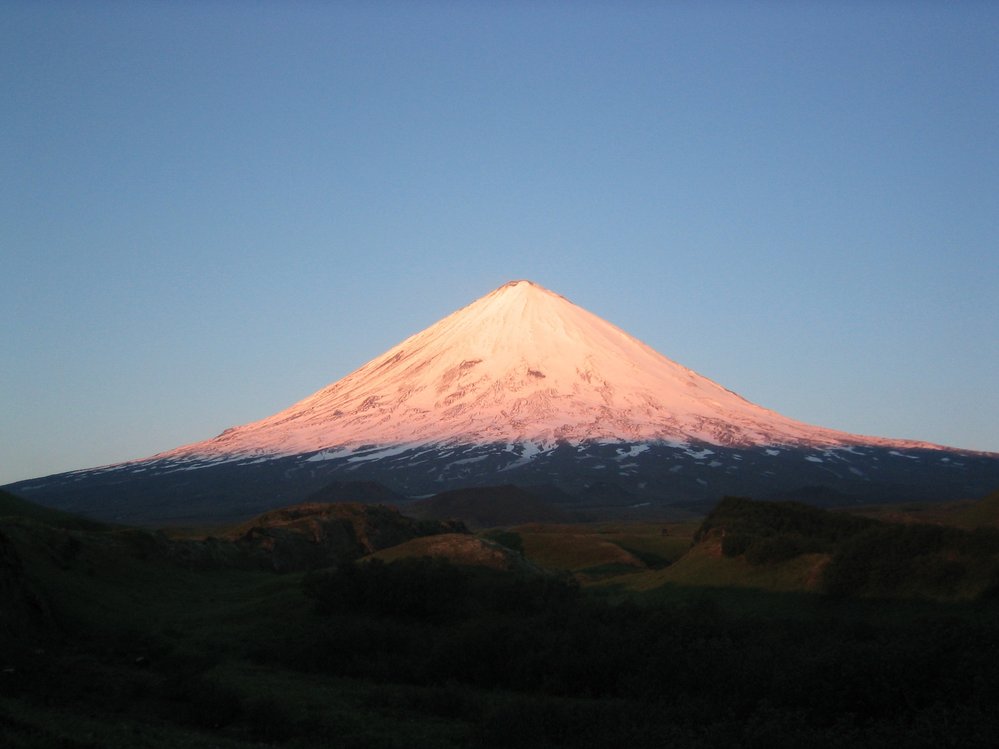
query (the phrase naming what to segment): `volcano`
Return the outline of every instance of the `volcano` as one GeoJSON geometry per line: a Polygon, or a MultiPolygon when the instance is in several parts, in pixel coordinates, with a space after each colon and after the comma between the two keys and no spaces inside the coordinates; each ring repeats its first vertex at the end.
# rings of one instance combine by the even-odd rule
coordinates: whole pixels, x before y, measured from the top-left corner
{"type": "Polygon", "coordinates": [[[510,282],[407,339],[354,372],[266,419],[226,430],[213,439],[180,447],[142,460],[22,482],[8,489],[41,502],[106,519],[163,521],[245,516],[300,499],[332,480],[375,480],[406,496],[424,495],[447,489],[505,483],[548,484],[586,504],[638,505],[709,502],[726,493],[769,495],[791,492],[866,501],[976,496],[999,486],[999,455],[958,450],[929,443],[862,436],[805,424],[757,405],[659,353],[608,322],[535,283],[524,280],[510,282]]]}
{"type": "Polygon", "coordinates": [[[325,450],[342,451],[373,443],[394,448],[429,443],[530,443],[541,446],[597,440],[662,441],[737,446],[780,444],[823,446],[873,443],[909,447],[929,447],[924,443],[877,440],[809,426],[760,407],[663,356],[616,327],[557,294],[529,281],[512,281],[408,339],[351,374],[269,418],[230,430],[211,440],[182,447],[158,456],[171,459],[296,454],[325,450]]]}

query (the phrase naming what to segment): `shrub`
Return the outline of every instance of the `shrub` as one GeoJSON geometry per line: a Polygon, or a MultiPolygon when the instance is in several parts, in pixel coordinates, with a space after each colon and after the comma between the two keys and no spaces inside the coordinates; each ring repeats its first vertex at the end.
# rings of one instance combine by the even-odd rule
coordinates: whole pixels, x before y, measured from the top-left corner
{"type": "Polygon", "coordinates": [[[217,729],[228,725],[241,717],[243,708],[240,697],[235,691],[210,678],[198,676],[187,683],[183,701],[179,709],[181,722],[189,723],[199,727],[217,729]]]}
{"type": "Polygon", "coordinates": [[[313,573],[304,579],[305,593],[316,599],[317,608],[322,614],[343,611],[359,611],[373,614],[427,620],[446,620],[461,614],[467,591],[467,578],[460,570],[445,559],[435,558],[401,559],[388,564],[377,559],[361,563],[346,562],[332,573],[313,573]]]}
{"type": "Polygon", "coordinates": [[[748,545],[745,552],[747,561],[754,565],[777,563],[791,559],[803,553],[801,538],[791,535],[780,535],[755,539],[748,545]]]}
{"type": "Polygon", "coordinates": [[[249,698],[244,702],[243,707],[252,736],[255,740],[266,741],[283,741],[296,734],[298,728],[287,707],[272,696],[268,695],[249,698]]]}
{"type": "Polygon", "coordinates": [[[886,524],[873,527],[840,544],[823,576],[823,588],[832,595],[861,595],[894,596],[902,590],[937,595],[953,595],[968,578],[970,568],[980,567],[997,554],[990,533],[970,532],[938,526],[916,524],[903,526],[886,524]]]}
{"type": "Polygon", "coordinates": [[[725,497],[705,519],[695,535],[695,541],[703,540],[710,531],[721,528],[730,533],[761,537],[792,534],[807,542],[808,550],[821,551],[827,550],[834,544],[880,523],[869,519],[824,510],[795,502],[777,502],[757,501],[742,497],[725,497]]]}
{"type": "Polygon", "coordinates": [[[523,545],[523,540],[520,534],[513,531],[503,530],[493,530],[484,534],[484,537],[501,545],[513,551],[523,554],[524,550],[523,545]]]}
{"type": "Polygon", "coordinates": [[[721,547],[723,555],[727,557],[735,557],[745,553],[752,540],[751,536],[741,533],[727,533],[723,536],[721,547]]]}
{"type": "Polygon", "coordinates": [[[305,593],[316,600],[319,613],[356,612],[434,622],[445,622],[468,617],[481,612],[528,613],[541,611],[556,612],[565,608],[578,595],[578,586],[572,578],[547,575],[521,575],[480,568],[458,567],[446,559],[426,557],[403,559],[386,564],[378,560],[359,563],[344,563],[335,572],[311,573],[303,582],[305,593]]]}

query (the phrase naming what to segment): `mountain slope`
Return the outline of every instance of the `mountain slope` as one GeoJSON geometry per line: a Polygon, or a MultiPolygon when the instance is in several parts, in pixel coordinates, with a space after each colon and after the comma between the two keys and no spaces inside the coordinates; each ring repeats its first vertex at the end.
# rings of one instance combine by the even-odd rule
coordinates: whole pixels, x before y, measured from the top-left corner
{"type": "Polygon", "coordinates": [[[71,511],[126,522],[195,522],[199,519],[234,520],[303,499],[332,481],[374,481],[401,495],[416,496],[469,486],[551,484],[576,496],[589,507],[713,501],[727,493],[771,496],[804,488],[848,501],[895,501],[980,496],[999,487],[999,455],[958,450],[919,442],[860,436],[805,424],[768,410],[674,362],[604,320],[530,281],[514,280],[411,337],[350,374],[271,417],[229,429],[213,439],[176,448],[143,460],[12,484],[20,495],[71,511]]]}
{"type": "Polygon", "coordinates": [[[26,519],[59,528],[92,531],[107,529],[104,525],[89,519],[62,512],[27,501],[5,491],[0,490],[0,518],[11,517],[26,519]]]}
{"type": "Polygon", "coordinates": [[[451,490],[414,502],[407,506],[407,512],[410,516],[440,520],[457,519],[473,529],[518,525],[533,522],[572,522],[575,518],[563,509],[544,499],[542,494],[512,485],[505,486],[479,487],[451,490]]]}

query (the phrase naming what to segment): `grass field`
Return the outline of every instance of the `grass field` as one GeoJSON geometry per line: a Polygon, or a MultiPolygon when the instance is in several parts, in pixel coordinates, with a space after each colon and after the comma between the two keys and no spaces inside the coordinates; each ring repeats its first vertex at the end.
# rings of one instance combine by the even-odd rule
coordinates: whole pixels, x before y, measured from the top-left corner
{"type": "Polygon", "coordinates": [[[660,568],[673,563],[689,550],[696,524],[626,523],[588,523],[569,525],[531,524],[510,529],[520,540],[524,556],[539,566],[576,573],[582,582],[588,582],[619,574],[660,568]]]}

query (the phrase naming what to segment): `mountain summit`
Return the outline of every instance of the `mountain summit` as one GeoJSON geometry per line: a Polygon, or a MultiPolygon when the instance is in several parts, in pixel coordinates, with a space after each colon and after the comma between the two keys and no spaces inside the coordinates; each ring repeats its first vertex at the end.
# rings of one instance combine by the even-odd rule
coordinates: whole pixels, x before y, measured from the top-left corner
{"type": "Polygon", "coordinates": [[[214,439],[180,448],[159,457],[292,454],[373,444],[398,446],[438,442],[576,444],[589,440],[662,441],[734,446],[785,444],[823,446],[878,443],[916,447],[924,444],[866,438],[806,425],[762,408],[663,356],[610,323],[531,281],[512,281],[409,338],[351,374],[269,418],[229,430],[214,439]]]}
{"type": "Polygon", "coordinates": [[[218,436],[137,461],[12,484],[10,490],[60,508],[111,520],[194,522],[244,517],[301,499],[332,481],[377,481],[406,497],[465,487],[515,483],[548,486],[560,497],[588,505],[636,506],[713,501],[724,494],[779,496],[832,503],[960,498],[983,494],[999,485],[999,455],[956,450],[926,443],[861,436],[804,424],[765,409],[662,355],[610,323],[537,284],[522,279],[504,285],[404,341],[347,376],[268,418],[227,430],[218,436]]]}

